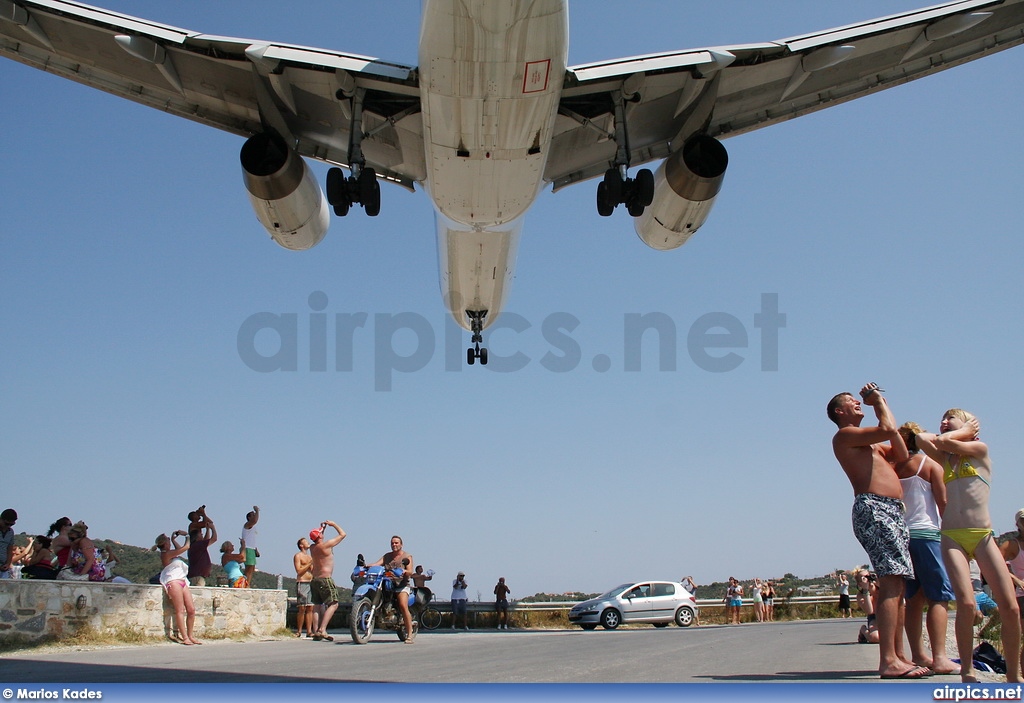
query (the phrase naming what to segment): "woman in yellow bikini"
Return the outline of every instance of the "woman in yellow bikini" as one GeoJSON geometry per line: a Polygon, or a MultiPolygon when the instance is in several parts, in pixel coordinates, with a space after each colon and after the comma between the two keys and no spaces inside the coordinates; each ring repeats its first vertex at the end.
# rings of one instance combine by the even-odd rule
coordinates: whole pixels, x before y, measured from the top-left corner
{"type": "Polygon", "coordinates": [[[1002,620],[1002,641],[1007,667],[1007,682],[1021,682],[1020,658],[1021,636],[1020,610],[1014,597],[1013,586],[994,537],[988,506],[990,489],[991,465],[987,445],[978,439],[979,423],[973,415],[955,407],[945,413],[940,424],[940,434],[920,433],[915,438],[917,446],[943,466],[948,501],[941,522],[943,558],[956,596],[957,605],[955,627],[958,649],[961,661],[961,677],[964,682],[977,681],[972,664],[975,604],[968,563],[974,558],[990,586],[1002,620]]]}

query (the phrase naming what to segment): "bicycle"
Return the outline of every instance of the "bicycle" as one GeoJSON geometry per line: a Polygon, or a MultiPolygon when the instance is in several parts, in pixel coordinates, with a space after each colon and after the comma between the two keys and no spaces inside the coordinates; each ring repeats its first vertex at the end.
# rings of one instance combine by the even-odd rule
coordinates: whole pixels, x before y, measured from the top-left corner
{"type": "Polygon", "coordinates": [[[427,630],[435,630],[440,626],[442,618],[441,612],[432,605],[428,604],[419,614],[419,622],[421,627],[427,630]]]}

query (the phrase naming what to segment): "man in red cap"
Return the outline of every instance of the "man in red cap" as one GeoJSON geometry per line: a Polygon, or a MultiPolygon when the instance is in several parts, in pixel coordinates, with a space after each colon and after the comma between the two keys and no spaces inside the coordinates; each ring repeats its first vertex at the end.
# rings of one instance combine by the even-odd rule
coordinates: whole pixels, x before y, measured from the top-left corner
{"type": "Polygon", "coordinates": [[[333,578],[334,559],[333,548],[345,538],[346,534],[335,522],[326,519],[317,529],[311,530],[309,535],[311,543],[310,554],[312,558],[312,579],[311,583],[312,601],[319,617],[318,629],[312,638],[316,641],[333,641],[333,637],[327,634],[327,629],[338,606],[337,590],[333,578]],[[324,532],[328,525],[336,530],[337,535],[329,539],[325,539],[324,532]]]}

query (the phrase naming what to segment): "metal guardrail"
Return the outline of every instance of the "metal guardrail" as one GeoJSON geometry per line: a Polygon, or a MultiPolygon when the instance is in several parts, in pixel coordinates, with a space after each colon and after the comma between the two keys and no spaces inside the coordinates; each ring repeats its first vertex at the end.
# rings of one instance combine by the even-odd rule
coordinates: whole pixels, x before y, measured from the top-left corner
{"type": "MultiPolygon", "coordinates": [[[[509,601],[509,612],[522,614],[528,626],[530,612],[567,612],[580,601],[525,602],[509,601]]],[[[794,596],[785,598],[775,597],[775,606],[786,605],[836,605],[838,601],[838,594],[812,596],[794,596]]],[[[477,627],[477,617],[481,615],[492,615],[495,611],[495,604],[491,601],[469,601],[467,605],[467,615],[472,627],[477,627]]],[[[330,627],[346,627],[351,609],[351,602],[340,602],[330,627]]],[[[700,609],[712,609],[725,606],[723,599],[697,599],[697,604],[700,609]]],[[[451,614],[451,602],[432,600],[430,605],[443,614],[451,614]]],[[[289,598],[289,612],[295,612],[295,598],[289,598]]],[[[753,600],[744,597],[742,606],[753,606],[753,600]]]]}

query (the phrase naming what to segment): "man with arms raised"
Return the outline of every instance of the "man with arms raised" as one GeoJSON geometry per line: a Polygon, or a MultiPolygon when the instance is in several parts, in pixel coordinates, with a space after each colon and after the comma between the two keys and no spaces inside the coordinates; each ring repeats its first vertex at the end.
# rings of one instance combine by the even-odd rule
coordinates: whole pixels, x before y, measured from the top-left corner
{"type": "Polygon", "coordinates": [[[914,576],[909,553],[909,533],[903,518],[902,490],[900,482],[890,463],[904,461],[909,456],[890,410],[876,383],[869,383],[859,391],[864,403],[873,407],[878,423],[875,427],[860,427],[864,417],[860,402],[849,393],[841,393],[832,398],[827,407],[827,415],[839,428],[832,440],[834,454],[849,479],[855,495],[852,517],[854,533],[869,556],[877,581],[879,597],[876,612],[876,622],[879,634],[879,673],[882,678],[920,678],[930,673],[929,669],[913,665],[903,657],[903,631],[902,601],[905,577],[914,576]]]}
{"type": "Polygon", "coordinates": [[[318,628],[313,637],[315,641],[333,641],[333,637],[327,634],[327,629],[338,606],[337,590],[333,578],[334,559],[333,548],[345,538],[346,534],[335,522],[326,519],[318,528],[311,531],[309,537],[311,542],[310,555],[312,559],[312,578],[311,582],[312,600],[319,619],[318,628]],[[337,535],[329,539],[325,539],[324,532],[328,525],[336,530],[337,535]]]}

